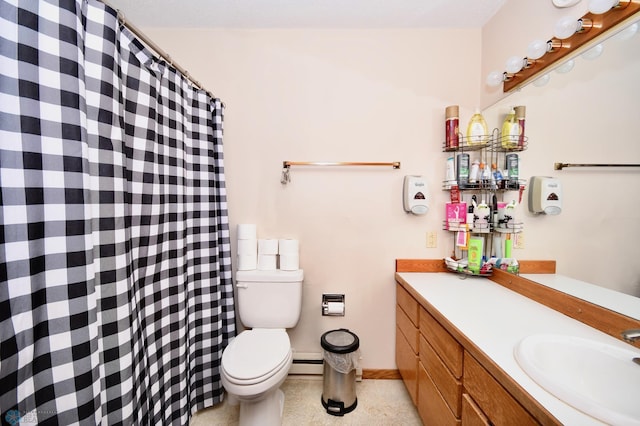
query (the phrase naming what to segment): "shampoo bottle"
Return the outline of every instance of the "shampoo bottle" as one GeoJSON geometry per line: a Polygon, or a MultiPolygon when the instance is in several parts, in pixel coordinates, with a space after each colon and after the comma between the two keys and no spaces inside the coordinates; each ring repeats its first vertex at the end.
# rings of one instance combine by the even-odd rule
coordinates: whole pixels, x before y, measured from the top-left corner
{"type": "Polygon", "coordinates": [[[502,133],[501,142],[502,148],[506,148],[508,149],[515,148],[518,146],[520,135],[520,126],[516,117],[515,109],[511,109],[505,118],[502,128],[502,133]]]}
{"type": "Polygon", "coordinates": [[[488,127],[486,121],[478,109],[471,118],[467,128],[467,143],[470,145],[481,145],[486,143],[488,138],[488,127]]]}

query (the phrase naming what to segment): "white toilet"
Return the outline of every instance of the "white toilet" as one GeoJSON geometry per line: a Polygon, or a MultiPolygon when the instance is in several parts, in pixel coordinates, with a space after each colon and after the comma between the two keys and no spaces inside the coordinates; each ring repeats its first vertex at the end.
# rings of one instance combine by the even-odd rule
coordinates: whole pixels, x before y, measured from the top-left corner
{"type": "Polygon", "coordinates": [[[293,361],[292,349],[286,329],[294,327],[298,322],[301,310],[303,270],[289,271],[274,270],[270,271],[251,270],[236,272],[237,300],[236,308],[242,324],[251,330],[245,330],[235,337],[223,352],[221,364],[221,380],[231,404],[240,402],[239,426],[262,426],[281,425],[284,402],[284,394],[279,388],[286,378],[293,361]]]}

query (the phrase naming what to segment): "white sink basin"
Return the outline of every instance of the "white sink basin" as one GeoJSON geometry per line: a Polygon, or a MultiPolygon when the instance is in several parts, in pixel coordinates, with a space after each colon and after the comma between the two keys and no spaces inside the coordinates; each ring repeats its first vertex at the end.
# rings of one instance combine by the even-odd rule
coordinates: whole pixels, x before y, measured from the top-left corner
{"type": "Polygon", "coordinates": [[[516,346],[514,353],[517,362],[528,375],[543,388],[561,400],[579,410],[601,421],[614,425],[640,425],[640,365],[632,360],[640,356],[640,351],[630,346],[628,349],[578,337],[546,334],[528,336],[516,346]]]}

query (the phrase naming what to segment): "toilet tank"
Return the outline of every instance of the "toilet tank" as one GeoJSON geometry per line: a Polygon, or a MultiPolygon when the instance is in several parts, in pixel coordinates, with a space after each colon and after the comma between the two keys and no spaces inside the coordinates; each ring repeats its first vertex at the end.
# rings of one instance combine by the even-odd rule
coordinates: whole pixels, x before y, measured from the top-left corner
{"type": "Polygon", "coordinates": [[[236,308],[243,326],[251,328],[293,328],[297,323],[301,314],[303,270],[289,271],[275,270],[269,271],[252,270],[248,271],[237,271],[236,276],[237,300],[236,308]]]}

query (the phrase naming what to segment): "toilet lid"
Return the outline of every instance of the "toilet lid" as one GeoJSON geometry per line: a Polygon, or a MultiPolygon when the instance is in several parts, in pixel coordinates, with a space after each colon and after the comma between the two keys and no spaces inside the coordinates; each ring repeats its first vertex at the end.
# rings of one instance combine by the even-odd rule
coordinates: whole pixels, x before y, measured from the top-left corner
{"type": "Polygon", "coordinates": [[[287,359],[290,351],[290,341],[288,335],[284,329],[252,329],[240,333],[223,352],[222,361],[222,366],[229,378],[241,381],[248,381],[269,375],[274,370],[278,370],[287,359]]]}

